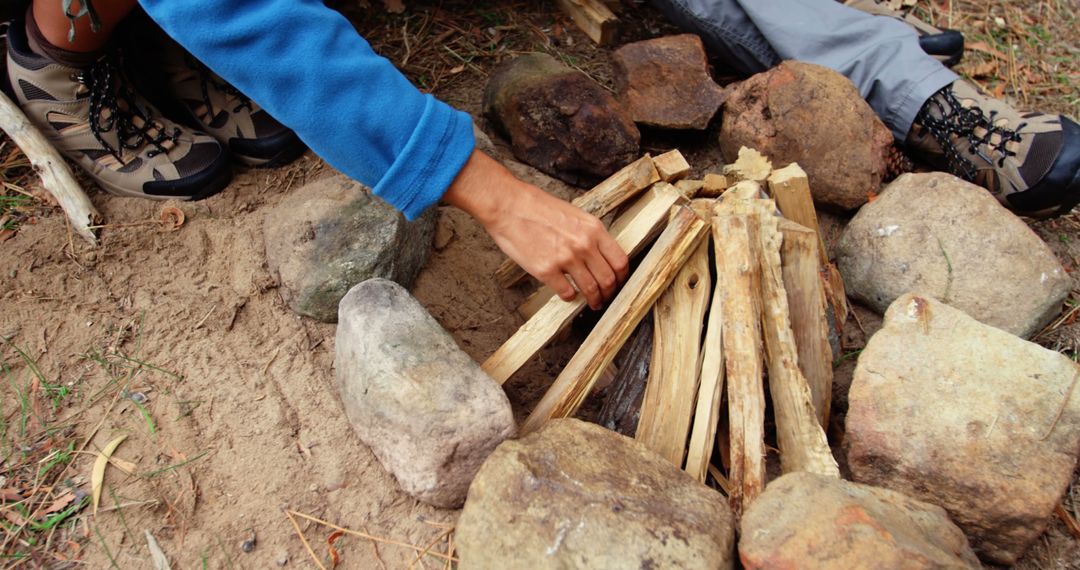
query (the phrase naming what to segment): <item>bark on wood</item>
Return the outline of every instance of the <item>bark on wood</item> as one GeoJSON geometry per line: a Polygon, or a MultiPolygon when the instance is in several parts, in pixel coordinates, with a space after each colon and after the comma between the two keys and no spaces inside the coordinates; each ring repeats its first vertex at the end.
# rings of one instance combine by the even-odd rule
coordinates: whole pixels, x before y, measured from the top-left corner
{"type": "Polygon", "coordinates": [[[40,177],[44,188],[56,199],[68,218],[75,232],[93,245],[97,245],[97,238],[92,227],[99,224],[102,218],[76,180],[67,164],[55,148],[36,127],[32,125],[24,113],[6,94],[0,93],[0,127],[12,140],[29,160],[40,177]]]}
{"type": "Polygon", "coordinates": [[[822,268],[824,282],[825,284],[826,296],[834,312],[837,332],[842,339],[843,327],[847,320],[850,310],[847,300],[846,289],[843,279],[836,265],[831,262],[822,268]]]}
{"type": "Polygon", "coordinates": [[[697,396],[703,322],[712,290],[709,261],[709,242],[706,238],[679,272],[670,286],[658,300],[654,309],[653,359],[635,438],[677,467],[682,467],[692,417],[697,396]]]}
{"type": "Polygon", "coordinates": [[[702,189],[698,192],[701,197],[718,197],[726,191],[734,182],[727,177],[721,174],[709,173],[704,176],[702,189]]]}
{"type": "Polygon", "coordinates": [[[765,476],[763,362],[762,358],[760,269],[757,256],[758,232],[754,207],[749,200],[726,200],[718,205],[713,221],[716,241],[720,244],[717,254],[717,279],[723,313],[722,340],[726,372],[729,416],[732,492],[728,500],[738,516],[763,491],[765,476]]]}
{"type": "MultiPolygon", "coordinates": [[[[519,328],[482,366],[483,370],[500,384],[504,383],[526,362],[546,345],[577,315],[582,311],[586,303],[582,295],[569,302],[563,301],[557,296],[551,295],[540,309],[519,328]]],[[[685,197],[671,185],[664,183],[656,185],[615,221],[610,230],[615,240],[628,254],[632,255],[651,240],[665,224],[672,206],[686,201],[685,197]]]]}
{"type": "Polygon", "coordinates": [[[610,45],[614,41],[618,31],[618,19],[605,3],[599,0],[557,0],[563,11],[570,15],[578,26],[583,31],[597,44],[601,46],[610,45]]]}
{"type": "Polygon", "coordinates": [[[629,335],[673,279],[680,268],[706,235],[707,225],[688,207],[680,206],[678,214],[673,218],[621,291],[612,302],[589,335],[522,426],[521,434],[532,433],[550,419],[570,416],[575,413],[600,374],[610,363],[629,335]]]}
{"type": "Polygon", "coordinates": [[[778,207],[785,218],[812,230],[817,236],[820,265],[825,267],[829,262],[827,251],[823,240],[806,173],[801,168],[797,163],[793,163],[783,168],[776,170],[769,176],[768,181],[769,190],[778,207]]]}
{"type": "Polygon", "coordinates": [[[625,348],[615,376],[608,390],[608,396],[600,410],[597,422],[601,425],[631,438],[639,425],[646,385],[650,372],[653,350],[652,350],[654,330],[653,319],[646,317],[642,321],[629,340],[625,348]]]}
{"type": "Polygon", "coordinates": [[[691,167],[682,154],[676,149],[660,155],[653,159],[654,164],[662,180],[672,183],[683,178],[689,174],[691,167]]]}
{"type": "Polygon", "coordinates": [[[770,201],[765,205],[757,204],[758,244],[757,250],[761,269],[763,328],[769,375],[769,389],[772,401],[782,468],[783,472],[808,471],[822,475],[839,477],[839,470],[829,448],[826,435],[818,418],[812,399],[810,387],[797,364],[797,347],[790,320],[788,302],[782,276],[781,253],[782,235],[779,230],[777,217],[772,214],[776,207],[770,201]]]}
{"type": "MultiPolygon", "coordinates": [[[[603,217],[643,191],[654,183],[659,181],[660,177],[649,154],[629,164],[593,188],[574,199],[572,204],[597,217],[603,217]]],[[[504,288],[513,287],[528,277],[527,273],[511,260],[507,259],[497,268],[495,275],[497,282],[504,288]]]]}
{"type": "Polygon", "coordinates": [[[798,353],[798,365],[809,386],[813,403],[820,425],[828,429],[831,404],[833,376],[833,358],[828,336],[827,306],[817,251],[819,241],[816,232],[794,222],[782,219],[779,224],[783,237],[781,256],[784,288],[786,292],[792,328],[798,353]]]}
{"type": "MultiPolygon", "coordinates": [[[[711,293],[711,300],[705,339],[702,350],[699,377],[699,386],[696,398],[694,419],[686,456],[685,472],[704,484],[716,436],[725,377],[724,357],[722,339],[722,331],[724,312],[722,297],[724,286],[720,280],[724,277],[718,273],[717,282],[711,293]]],[[[726,239],[719,233],[719,227],[714,221],[711,226],[713,247],[717,260],[722,253],[721,239],[726,239]]]]}

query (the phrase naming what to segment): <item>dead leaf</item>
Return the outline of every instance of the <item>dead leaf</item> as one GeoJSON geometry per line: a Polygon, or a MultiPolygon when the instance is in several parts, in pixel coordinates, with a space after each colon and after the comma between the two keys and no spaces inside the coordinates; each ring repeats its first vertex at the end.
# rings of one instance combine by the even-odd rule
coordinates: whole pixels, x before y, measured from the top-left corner
{"type": "Polygon", "coordinates": [[[113,457],[109,461],[112,465],[123,471],[128,474],[134,474],[137,468],[137,464],[136,463],[113,457]]]}
{"type": "Polygon", "coordinates": [[[74,492],[68,491],[56,499],[54,501],[43,513],[46,515],[61,511],[74,501],[76,499],[74,492]]]}
{"type": "Polygon", "coordinates": [[[991,47],[983,41],[979,41],[977,42],[973,42],[966,45],[966,49],[982,52],[1002,60],[1008,60],[1008,56],[996,49],[991,47]]]}
{"type": "Polygon", "coordinates": [[[0,490],[0,500],[5,501],[21,501],[23,498],[16,489],[12,488],[5,488],[0,490]]]}
{"type": "Polygon", "coordinates": [[[867,192],[867,203],[871,203],[877,199],[879,195],[873,192],[867,192]]]}
{"type": "Polygon", "coordinates": [[[327,543],[331,560],[332,567],[337,567],[340,562],[340,556],[338,552],[334,547],[334,543],[345,533],[341,530],[337,530],[330,534],[327,540],[327,543]]]}
{"type": "Polygon", "coordinates": [[[1006,82],[1002,82],[995,86],[991,92],[991,93],[995,98],[999,99],[1004,98],[1006,87],[1006,82]]]}
{"type": "Polygon", "coordinates": [[[12,524],[20,527],[28,524],[26,520],[19,514],[11,510],[6,510],[2,512],[4,517],[12,524]]]}
{"type": "Polygon", "coordinates": [[[465,70],[465,66],[463,65],[459,65],[455,67],[450,69],[449,72],[451,75],[455,75],[460,73],[464,71],[465,70]]]}
{"type": "Polygon", "coordinates": [[[998,62],[994,60],[991,60],[970,66],[967,70],[968,74],[972,77],[978,78],[989,77],[995,75],[999,68],[998,62]]]}
{"type": "Polygon", "coordinates": [[[404,0],[383,0],[384,5],[386,10],[391,13],[398,14],[402,13],[406,10],[403,1],[404,0]]]}
{"type": "Polygon", "coordinates": [[[148,547],[150,551],[153,564],[155,570],[171,570],[171,566],[167,557],[160,547],[156,540],[149,530],[144,530],[144,534],[146,538],[148,547]]]}
{"type": "Polygon", "coordinates": [[[5,242],[10,239],[16,234],[15,230],[11,229],[2,229],[0,232],[0,243],[5,242]]]}
{"type": "Polygon", "coordinates": [[[93,510],[96,515],[100,500],[105,471],[112,454],[119,445],[126,439],[127,435],[125,434],[117,437],[108,443],[97,456],[94,463],[91,476],[93,510]]]}
{"type": "Polygon", "coordinates": [[[182,210],[174,206],[169,206],[162,209],[159,215],[159,220],[163,228],[167,231],[177,231],[185,222],[185,215],[182,210]]]}

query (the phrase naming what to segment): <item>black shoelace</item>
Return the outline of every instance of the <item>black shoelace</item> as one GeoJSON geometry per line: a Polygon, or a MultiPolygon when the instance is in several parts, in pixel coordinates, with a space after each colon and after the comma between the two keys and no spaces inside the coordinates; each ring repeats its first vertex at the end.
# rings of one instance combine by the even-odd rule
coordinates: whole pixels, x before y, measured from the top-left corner
{"type": "Polygon", "coordinates": [[[195,60],[188,55],[185,59],[185,63],[191,68],[199,72],[201,93],[208,112],[211,122],[214,116],[214,107],[211,100],[209,90],[211,86],[227,95],[231,96],[238,102],[231,112],[236,113],[245,108],[249,111],[253,110],[251,100],[245,95],[230,84],[222,81],[202,63],[195,60]]]}
{"type": "Polygon", "coordinates": [[[88,88],[90,96],[89,120],[91,131],[98,142],[120,162],[124,163],[121,154],[124,149],[138,151],[149,145],[153,147],[146,154],[151,158],[167,151],[163,144],[170,140],[174,145],[179,141],[180,129],[174,127],[171,133],[151,116],[148,109],[143,109],[137,104],[134,92],[121,75],[110,57],[106,57],[78,74],[78,81],[88,88]],[[102,135],[116,129],[119,148],[115,148],[102,135]],[[102,117],[105,110],[109,111],[108,117],[102,117]],[[137,125],[136,118],[142,123],[137,125]]]}
{"type": "Polygon", "coordinates": [[[995,164],[994,154],[999,155],[995,162],[999,168],[1004,166],[1005,159],[1017,154],[1005,146],[1010,142],[1022,142],[1020,132],[1027,124],[1022,122],[1014,129],[994,126],[996,111],[984,112],[979,106],[963,107],[949,85],[930,98],[917,115],[915,122],[925,127],[943,149],[951,171],[970,182],[974,182],[978,171],[973,161],[961,152],[952,141],[953,136],[966,139],[969,143],[968,154],[976,155],[989,164],[995,164]],[[994,135],[998,135],[998,143],[993,141],[994,135]],[[979,130],[983,131],[982,135],[975,134],[979,130]]]}

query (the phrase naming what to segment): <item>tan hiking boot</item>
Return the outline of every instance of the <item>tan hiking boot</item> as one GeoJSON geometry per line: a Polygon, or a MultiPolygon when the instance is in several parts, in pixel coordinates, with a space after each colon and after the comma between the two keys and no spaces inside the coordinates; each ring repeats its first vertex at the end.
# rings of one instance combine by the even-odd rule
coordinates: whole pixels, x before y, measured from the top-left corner
{"type": "Polygon", "coordinates": [[[958,80],[938,92],[927,101],[916,118],[906,142],[909,149],[959,177],[987,188],[1006,206],[1021,215],[1044,217],[1068,213],[1080,200],[1080,126],[1067,117],[1034,112],[1022,114],[1000,100],[988,96],[966,81],[958,80]]]}
{"type": "Polygon", "coordinates": [[[157,69],[154,89],[164,98],[172,98],[171,102],[160,101],[178,119],[181,113],[187,118],[186,122],[206,132],[228,147],[233,157],[250,166],[269,167],[287,164],[303,154],[307,148],[295,133],[277,121],[267,112],[168,38],[163,32],[150,39],[148,33],[141,36],[144,46],[148,48],[138,65],[139,69],[157,69]]]}
{"type": "Polygon", "coordinates": [[[0,74],[5,90],[60,152],[83,168],[104,190],[117,195],[162,199],[201,199],[217,193],[227,185],[232,175],[228,154],[212,137],[181,127],[165,118],[139,94],[134,91],[116,63],[114,54],[105,55],[88,68],[67,67],[35,53],[28,47],[23,22],[17,20],[9,27],[5,74],[0,74]]]}
{"type": "Polygon", "coordinates": [[[939,29],[914,16],[909,10],[895,9],[890,4],[899,4],[899,2],[887,2],[883,0],[845,0],[844,5],[873,15],[889,17],[904,22],[913,28],[918,35],[920,45],[925,53],[934,57],[947,66],[951,67],[959,63],[963,55],[964,47],[964,37],[959,31],[947,29],[939,29]]]}

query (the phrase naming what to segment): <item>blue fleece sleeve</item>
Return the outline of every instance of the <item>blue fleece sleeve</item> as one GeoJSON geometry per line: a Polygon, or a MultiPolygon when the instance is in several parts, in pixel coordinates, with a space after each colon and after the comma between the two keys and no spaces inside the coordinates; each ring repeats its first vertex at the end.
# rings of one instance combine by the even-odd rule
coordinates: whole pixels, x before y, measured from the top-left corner
{"type": "Polygon", "coordinates": [[[294,131],[311,148],[336,169],[372,187],[375,193],[413,219],[439,200],[467,160],[474,147],[471,117],[417,90],[388,60],[376,54],[341,14],[324,6],[321,0],[139,0],[149,15],[188,51],[294,131]]]}

